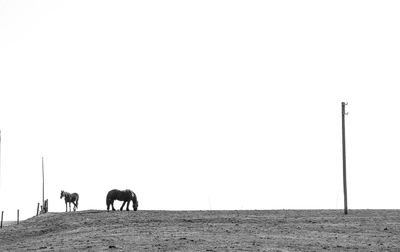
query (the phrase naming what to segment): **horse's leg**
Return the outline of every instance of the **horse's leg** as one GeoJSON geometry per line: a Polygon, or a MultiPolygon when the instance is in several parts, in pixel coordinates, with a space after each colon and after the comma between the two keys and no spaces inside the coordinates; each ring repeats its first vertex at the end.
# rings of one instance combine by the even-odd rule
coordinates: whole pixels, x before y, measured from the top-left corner
{"type": "Polygon", "coordinates": [[[67,211],[67,201],[65,201],[66,209],[66,213],[67,211]]]}
{"type": "Polygon", "coordinates": [[[73,207],[74,213],[76,211],[77,207],[76,201],[72,201],[73,205],[73,207]]]}
{"type": "Polygon", "coordinates": [[[124,206],[126,203],[126,201],[124,201],[120,209],[120,211],[122,211],[124,206]]]}
{"type": "Polygon", "coordinates": [[[111,203],[112,209],[112,211],[115,211],[114,205],[114,201],[113,199],[111,203]]]}
{"type": "Polygon", "coordinates": [[[126,210],[129,211],[129,209],[130,199],[129,201],[128,199],[127,206],[126,210]]]}

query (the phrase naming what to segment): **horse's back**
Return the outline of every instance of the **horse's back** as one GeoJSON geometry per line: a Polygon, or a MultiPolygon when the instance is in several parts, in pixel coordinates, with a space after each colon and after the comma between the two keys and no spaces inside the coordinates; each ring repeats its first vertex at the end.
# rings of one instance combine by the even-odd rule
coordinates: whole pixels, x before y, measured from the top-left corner
{"type": "Polygon", "coordinates": [[[107,195],[107,201],[110,200],[114,200],[125,201],[129,199],[129,196],[131,191],[129,189],[125,190],[122,191],[117,189],[112,189],[114,190],[109,191],[107,195]]]}
{"type": "Polygon", "coordinates": [[[62,195],[64,198],[66,202],[73,202],[78,200],[79,198],[79,194],[77,193],[70,193],[62,191],[62,195]]]}

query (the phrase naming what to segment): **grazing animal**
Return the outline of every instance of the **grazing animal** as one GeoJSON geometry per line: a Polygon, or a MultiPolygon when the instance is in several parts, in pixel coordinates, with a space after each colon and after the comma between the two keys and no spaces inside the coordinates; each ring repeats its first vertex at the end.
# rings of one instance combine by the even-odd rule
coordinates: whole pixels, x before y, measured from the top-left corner
{"type": "Polygon", "coordinates": [[[75,212],[78,207],[78,205],[79,195],[77,193],[73,193],[71,194],[67,192],[63,191],[61,191],[60,200],[63,196],[65,200],[66,210],[67,213],[67,203],[69,203],[69,209],[71,213],[71,203],[73,203],[74,207],[73,209],[75,212]]]}
{"type": "Polygon", "coordinates": [[[123,203],[120,209],[121,212],[126,202],[127,204],[126,211],[129,211],[129,206],[131,199],[133,203],[133,207],[134,211],[137,211],[138,205],[138,201],[135,193],[132,191],[128,189],[122,191],[120,190],[114,189],[110,191],[109,191],[106,198],[107,210],[108,212],[111,204],[112,210],[115,211],[114,205],[113,205],[115,200],[122,201],[123,201],[123,203]]]}

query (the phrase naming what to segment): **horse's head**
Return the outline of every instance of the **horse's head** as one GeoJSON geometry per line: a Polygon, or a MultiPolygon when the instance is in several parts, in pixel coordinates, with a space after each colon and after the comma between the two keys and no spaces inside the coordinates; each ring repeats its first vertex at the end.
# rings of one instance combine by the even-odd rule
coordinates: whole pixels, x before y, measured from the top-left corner
{"type": "Polygon", "coordinates": [[[60,200],[64,195],[64,191],[63,190],[61,191],[60,200]]]}
{"type": "Polygon", "coordinates": [[[138,207],[138,201],[135,193],[133,191],[132,193],[132,197],[133,207],[134,211],[137,211],[138,207]]]}

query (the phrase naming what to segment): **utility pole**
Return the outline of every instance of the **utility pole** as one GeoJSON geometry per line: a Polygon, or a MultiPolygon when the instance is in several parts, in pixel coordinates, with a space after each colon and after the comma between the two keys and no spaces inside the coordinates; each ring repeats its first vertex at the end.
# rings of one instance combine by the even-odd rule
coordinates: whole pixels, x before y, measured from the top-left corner
{"type": "Polygon", "coordinates": [[[1,129],[0,132],[0,188],[1,186],[1,177],[2,179],[1,174],[1,129]]]}
{"type": "Polygon", "coordinates": [[[44,160],[42,156],[42,207],[44,207],[44,160]]]}
{"type": "Polygon", "coordinates": [[[343,160],[343,179],[344,199],[344,213],[345,215],[348,214],[347,195],[347,186],[346,167],[346,153],[345,134],[345,116],[349,114],[345,112],[345,107],[348,103],[343,102],[341,103],[342,107],[342,140],[343,160]]]}

